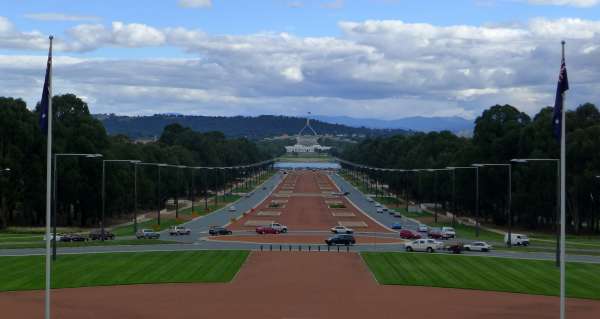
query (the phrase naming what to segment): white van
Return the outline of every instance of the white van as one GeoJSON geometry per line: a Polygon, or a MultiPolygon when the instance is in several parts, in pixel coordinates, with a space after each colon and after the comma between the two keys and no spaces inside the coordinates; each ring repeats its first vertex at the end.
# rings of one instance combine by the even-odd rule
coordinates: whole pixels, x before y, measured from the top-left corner
{"type": "MultiPolygon", "coordinates": [[[[511,235],[511,239],[510,241],[511,245],[524,246],[528,246],[530,242],[529,243],[529,239],[527,235],[512,233],[511,235]]],[[[504,237],[504,242],[508,244],[509,243],[508,234],[507,232],[504,237]]]]}

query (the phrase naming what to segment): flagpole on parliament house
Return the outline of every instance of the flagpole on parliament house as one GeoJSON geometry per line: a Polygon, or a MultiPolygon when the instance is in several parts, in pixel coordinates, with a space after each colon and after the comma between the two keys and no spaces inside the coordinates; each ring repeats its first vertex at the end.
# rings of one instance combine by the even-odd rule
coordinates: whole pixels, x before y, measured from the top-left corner
{"type": "MultiPolygon", "coordinates": [[[[50,303],[51,279],[51,214],[52,182],[52,126],[53,113],[52,110],[52,48],[53,36],[49,36],[50,45],[49,50],[46,81],[45,85],[43,95],[46,95],[47,101],[47,112],[42,104],[42,121],[44,120],[43,113],[46,112],[45,119],[47,122],[47,141],[46,172],[46,249],[45,272],[45,319],[50,319],[51,315],[50,303]]],[[[42,101],[44,100],[44,96],[42,96],[42,101]]]]}

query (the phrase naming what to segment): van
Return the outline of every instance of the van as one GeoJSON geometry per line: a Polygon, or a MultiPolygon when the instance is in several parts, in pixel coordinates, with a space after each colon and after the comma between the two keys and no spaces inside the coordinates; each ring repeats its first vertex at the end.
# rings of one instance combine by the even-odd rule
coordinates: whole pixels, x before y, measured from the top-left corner
{"type": "Polygon", "coordinates": [[[504,242],[507,244],[511,243],[511,245],[521,246],[528,246],[530,242],[529,243],[529,239],[527,235],[512,233],[511,236],[511,240],[509,241],[508,233],[506,233],[504,237],[504,242]]]}

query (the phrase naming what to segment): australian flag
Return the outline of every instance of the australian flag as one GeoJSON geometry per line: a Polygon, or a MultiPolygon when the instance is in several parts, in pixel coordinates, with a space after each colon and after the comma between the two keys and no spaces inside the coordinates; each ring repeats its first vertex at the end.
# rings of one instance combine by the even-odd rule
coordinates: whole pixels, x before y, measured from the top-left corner
{"type": "Polygon", "coordinates": [[[560,142],[561,138],[561,132],[563,117],[563,96],[566,91],[569,90],[569,86],[566,66],[564,57],[562,58],[558,82],[554,107],[553,114],[553,127],[554,135],[560,142]]]}
{"type": "Polygon", "coordinates": [[[46,134],[48,133],[48,117],[50,116],[49,111],[50,90],[51,80],[52,58],[52,42],[50,46],[44,83],[42,96],[40,104],[40,119],[39,121],[40,127],[43,133],[46,134]]]}

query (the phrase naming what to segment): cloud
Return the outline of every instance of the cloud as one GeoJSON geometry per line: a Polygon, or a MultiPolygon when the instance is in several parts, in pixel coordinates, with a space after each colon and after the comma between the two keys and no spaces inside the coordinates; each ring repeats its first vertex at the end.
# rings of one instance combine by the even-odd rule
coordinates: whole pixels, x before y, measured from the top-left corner
{"type": "MultiPolygon", "coordinates": [[[[600,102],[600,20],[566,19],[544,19],[540,18],[519,24],[498,26],[456,25],[442,26],[424,23],[410,23],[394,20],[343,21],[338,24],[342,35],[335,37],[302,37],[287,33],[268,32],[244,35],[215,35],[187,28],[156,28],[143,24],[116,22],[109,24],[83,24],[68,30],[66,38],[57,43],[56,92],[75,92],[95,102],[91,107],[94,112],[138,113],[147,114],[166,112],[220,115],[268,113],[298,115],[311,111],[315,114],[389,118],[419,115],[454,115],[472,117],[491,105],[510,103],[531,114],[553,102],[560,59],[560,40],[567,40],[567,62],[571,83],[569,102],[571,106],[586,102],[600,102]],[[157,46],[178,48],[197,58],[173,59],[109,59],[67,58],[64,53],[94,50],[105,47],[153,47],[157,46]]],[[[33,106],[38,101],[47,47],[47,37],[37,33],[19,31],[6,19],[0,19],[0,48],[40,50],[39,56],[0,56],[1,95],[22,96],[33,106]]]]}
{"type": "Polygon", "coordinates": [[[179,0],[179,5],[183,7],[190,8],[208,8],[212,7],[212,0],[179,0]]]}
{"type": "Polygon", "coordinates": [[[329,9],[341,9],[343,8],[345,4],[345,0],[334,0],[332,1],[323,3],[321,6],[324,8],[329,9]]]}
{"type": "Polygon", "coordinates": [[[586,7],[592,7],[597,5],[600,4],[600,0],[527,0],[530,4],[539,5],[548,5],[563,6],[586,7]]]}
{"type": "Polygon", "coordinates": [[[95,16],[74,15],[70,15],[62,13],[32,13],[30,14],[25,14],[24,16],[29,19],[43,21],[72,21],[76,22],[83,21],[93,22],[102,20],[99,17],[95,16]]]}
{"type": "Polygon", "coordinates": [[[287,3],[287,6],[291,8],[302,8],[304,5],[305,4],[301,1],[291,1],[287,3]]]}

